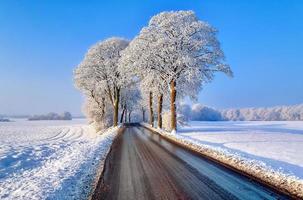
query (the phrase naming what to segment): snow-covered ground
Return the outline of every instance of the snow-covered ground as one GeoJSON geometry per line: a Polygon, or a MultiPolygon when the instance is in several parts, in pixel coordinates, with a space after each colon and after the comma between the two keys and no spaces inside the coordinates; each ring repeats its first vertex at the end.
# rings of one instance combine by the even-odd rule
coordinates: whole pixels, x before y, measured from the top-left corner
{"type": "Polygon", "coordinates": [[[198,153],[209,158],[224,164],[264,182],[299,199],[303,199],[302,156],[302,151],[300,147],[303,143],[302,140],[303,122],[189,122],[189,126],[179,127],[178,131],[168,132],[164,130],[153,128],[148,124],[142,123],[144,127],[154,130],[164,137],[198,153]]]}
{"type": "Polygon", "coordinates": [[[92,189],[91,185],[94,180],[98,166],[104,159],[118,130],[116,129],[110,129],[101,135],[96,133],[92,128],[86,125],[86,121],[82,119],[78,119],[70,121],[29,121],[20,119],[13,122],[0,122],[0,199],[86,199],[92,189]]]}
{"type": "Polygon", "coordinates": [[[265,164],[275,170],[282,171],[287,174],[291,174],[303,179],[303,121],[278,121],[272,122],[268,121],[232,122],[194,122],[189,122],[189,126],[182,127],[178,132],[179,135],[189,139],[214,148],[220,148],[231,153],[240,155],[242,157],[256,160],[264,162],[265,164]]]}

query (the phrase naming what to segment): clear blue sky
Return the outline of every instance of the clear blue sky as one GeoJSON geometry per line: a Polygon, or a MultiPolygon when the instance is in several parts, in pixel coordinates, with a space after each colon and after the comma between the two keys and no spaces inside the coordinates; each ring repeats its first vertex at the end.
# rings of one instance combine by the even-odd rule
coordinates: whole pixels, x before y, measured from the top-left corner
{"type": "Polygon", "coordinates": [[[151,16],[161,11],[174,10],[194,10],[200,19],[208,22],[219,30],[219,37],[228,62],[232,67],[235,76],[232,80],[219,74],[215,80],[201,91],[199,95],[199,101],[210,106],[221,108],[263,106],[303,103],[303,0],[253,0],[249,1],[237,0],[153,0],[123,1],[113,0],[101,1],[23,0],[17,1],[0,1],[0,113],[15,114],[28,114],[43,113],[51,111],[61,112],[66,110],[76,114],[81,114],[82,97],[79,92],[73,87],[72,70],[81,60],[88,47],[98,41],[111,36],[121,36],[131,39],[146,25],[151,16]]]}

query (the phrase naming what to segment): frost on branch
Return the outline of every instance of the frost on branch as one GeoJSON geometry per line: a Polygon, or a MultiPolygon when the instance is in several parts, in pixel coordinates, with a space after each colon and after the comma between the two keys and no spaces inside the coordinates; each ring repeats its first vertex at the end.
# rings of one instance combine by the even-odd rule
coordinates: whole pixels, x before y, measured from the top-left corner
{"type": "Polygon", "coordinates": [[[172,125],[171,129],[176,129],[176,112],[175,114],[176,97],[180,99],[185,96],[191,96],[194,100],[204,83],[210,82],[214,77],[214,72],[222,72],[228,75],[232,75],[231,69],[224,61],[224,56],[216,36],[217,32],[213,27],[206,23],[197,19],[196,14],[192,11],[178,11],[176,12],[163,12],[153,17],[150,21],[147,27],[143,28],[140,33],[130,44],[128,48],[124,51],[123,61],[127,66],[131,66],[140,75],[149,74],[150,81],[143,77],[150,87],[146,88],[152,91],[155,87],[157,91],[163,90],[163,94],[170,93],[172,120],[172,125]]]}
{"type": "Polygon", "coordinates": [[[139,87],[142,96],[148,101],[147,108],[140,107],[142,111],[142,119],[145,114],[145,109],[149,110],[149,120],[151,125],[154,126],[154,117],[158,120],[157,124],[161,129],[162,121],[162,112],[166,106],[166,102],[170,101],[171,121],[171,129],[177,129],[177,123],[176,114],[177,106],[177,102],[186,96],[196,99],[198,93],[206,83],[212,81],[216,72],[222,72],[232,77],[232,72],[230,68],[224,60],[224,55],[220,47],[220,43],[217,39],[217,31],[207,23],[199,20],[193,11],[178,11],[176,12],[163,12],[151,18],[148,25],[141,30],[139,34],[130,42],[120,38],[110,38],[100,42],[89,49],[84,59],[75,71],[75,80],[76,86],[91,100],[89,100],[94,106],[101,110],[99,119],[103,119],[110,108],[113,113],[112,120],[114,126],[118,124],[119,108],[120,110],[120,122],[122,122],[125,112],[127,112],[125,103],[119,101],[122,97],[124,102],[128,97],[128,90],[133,87],[139,87]]]}
{"type": "Polygon", "coordinates": [[[121,52],[128,46],[128,41],[120,38],[113,37],[103,41],[99,42],[90,48],[86,54],[84,59],[74,71],[74,78],[76,87],[78,88],[87,96],[88,100],[86,106],[87,113],[99,113],[98,115],[94,114],[90,114],[89,116],[93,116],[93,122],[100,124],[104,124],[108,126],[108,122],[112,122],[116,127],[118,120],[118,110],[120,97],[120,93],[124,86],[126,79],[123,74],[123,70],[119,66],[119,61],[121,57],[121,52]],[[108,113],[113,111],[113,116],[108,113]],[[112,116],[112,120],[107,118],[112,116]]]}
{"type": "MultiPolygon", "coordinates": [[[[122,110],[120,118],[120,122],[122,123],[124,118],[124,122],[130,122],[132,121],[131,118],[134,113],[134,111],[140,108],[139,102],[141,98],[141,94],[140,91],[136,85],[129,85],[129,87],[122,90],[121,95],[120,106],[122,110]]],[[[135,117],[137,120],[137,113],[135,113],[136,114],[135,117]]]]}

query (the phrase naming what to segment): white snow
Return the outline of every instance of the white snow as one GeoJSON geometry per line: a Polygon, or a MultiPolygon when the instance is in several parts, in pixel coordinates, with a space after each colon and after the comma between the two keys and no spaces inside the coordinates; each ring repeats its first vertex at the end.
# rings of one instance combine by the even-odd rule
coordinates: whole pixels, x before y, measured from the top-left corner
{"type": "Polygon", "coordinates": [[[184,137],[212,147],[221,148],[231,153],[239,155],[245,158],[252,159],[264,162],[268,166],[276,170],[282,171],[287,174],[291,174],[303,179],[303,155],[302,151],[303,141],[303,121],[276,121],[272,122],[266,121],[249,122],[189,122],[189,126],[180,128],[178,134],[184,137]]]}
{"type": "Polygon", "coordinates": [[[302,143],[303,129],[303,122],[262,122],[190,122],[188,126],[179,128],[177,132],[168,132],[160,129],[152,128],[149,124],[141,123],[145,127],[154,130],[164,137],[190,149],[204,156],[218,161],[226,165],[243,172],[273,186],[278,189],[292,195],[299,199],[303,199],[302,159],[301,149],[299,148],[302,143]],[[229,145],[233,146],[232,149],[229,145]]]}
{"type": "Polygon", "coordinates": [[[92,184],[98,169],[104,160],[108,152],[114,138],[117,132],[117,128],[113,128],[108,130],[101,135],[88,126],[85,121],[80,119],[69,121],[35,121],[17,120],[14,122],[0,123],[0,199],[86,199],[92,190],[92,184]]]}

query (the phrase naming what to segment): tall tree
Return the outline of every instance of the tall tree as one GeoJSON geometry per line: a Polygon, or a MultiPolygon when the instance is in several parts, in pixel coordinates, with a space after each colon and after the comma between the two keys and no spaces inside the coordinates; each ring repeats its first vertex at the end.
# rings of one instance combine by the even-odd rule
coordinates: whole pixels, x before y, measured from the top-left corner
{"type": "Polygon", "coordinates": [[[175,12],[163,12],[153,17],[150,21],[148,26],[143,28],[138,36],[129,45],[134,49],[128,53],[136,53],[136,55],[128,55],[128,57],[134,56],[133,63],[140,65],[144,63],[149,64],[147,68],[157,72],[158,77],[162,79],[164,84],[169,84],[171,117],[171,130],[176,130],[177,126],[176,117],[176,98],[185,96],[196,97],[203,84],[211,81],[214,77],[215,72],[222,72],[229,75],[233,75],[231,69],[224,61],[224,56],[216,36],[217,32],[212,26],[205,22],[198,20],[193,11],[179,11],[175,12]]]}
{"type": "Polygon", "coordinates": [[[147,94],[148,98],[145,98],[147,102],[149,113],[149,122],[151,126],[154,126],[154,100],[157,100],[158,105],[157,110],[158,127],[162,129],[162,115],[163,101],[163,97],[167,92],[167,87],[168,85],[162,75],[157,69],[159,63],[154,59],[150,59],[151,55],[149,55],[147,51],[141,51],[151,48],[145,40],[141,40],[139,36],[132,40],[130,44],[123,52],[122,62],[128,71],[132,72],[134,76],[138,77],[140,80],[140,88],[142,94],[147,94]],[[141,52],[145,52],[144,54],[141,52]]]}
{"type": "Polygon", "coordinates": [[[158,128],[162,128],[162,118],[163,102],[164,94],[167,93],[167,84],[165,84],[165,80],[162,80],[157,74],[154,70],[150,70],[148,74],[149,75],[142,78],[140,86],[142,93],[148,93],[149,95],[149,100],[148,98],[149,105],[150,123],[153,127],[154,123],[154,101],[158,102],[157,103],[156,105],[157,107],[157,122],[158,128]]]}
{"type": "Polygon", "coordinates": [[[113,125],[117,126],[118,122],[119,104],[120,98],[120,94],[121,90],[125,87],[124,83],[123,72],[124,71],[119,64],[119,61],[121,57],[121,53],[128,45],[129,41],[119,38],[114,37],[103,41],[99,42],[90,48],[85,56],[84,60],[82,61],[81,65],[90,70],[89,77],[93,83],[97,84],[102,90],[111,104],[113,109],[113,125]]]}
{"type": "Polygon", "coordinates": [[[142,93],[141,91],[141,98],[138,103],[138,107],[141,112],[141,120],[144,122],[146,122],[146,113],[149,107],[148,102],[148,94],[146,93],[142,93]]]}
{"type": "Polygon", "coordinates": [[[86,98],[86,102],[84,105],[84,112],[90,120],[92,122],[95,124],[100,124],[95,127],[99,129],[108,127],[111,120],[105,119],[110,117],[109,103],[106,99],[104,95],[104,87],[101,83],[97,83],[93,76],[94,72],[93,67],[89,65],[85,65],[82,61],[77,67],[74,71],[74,79],[75,85],[79,90],[85,94],[86,98]]]}

